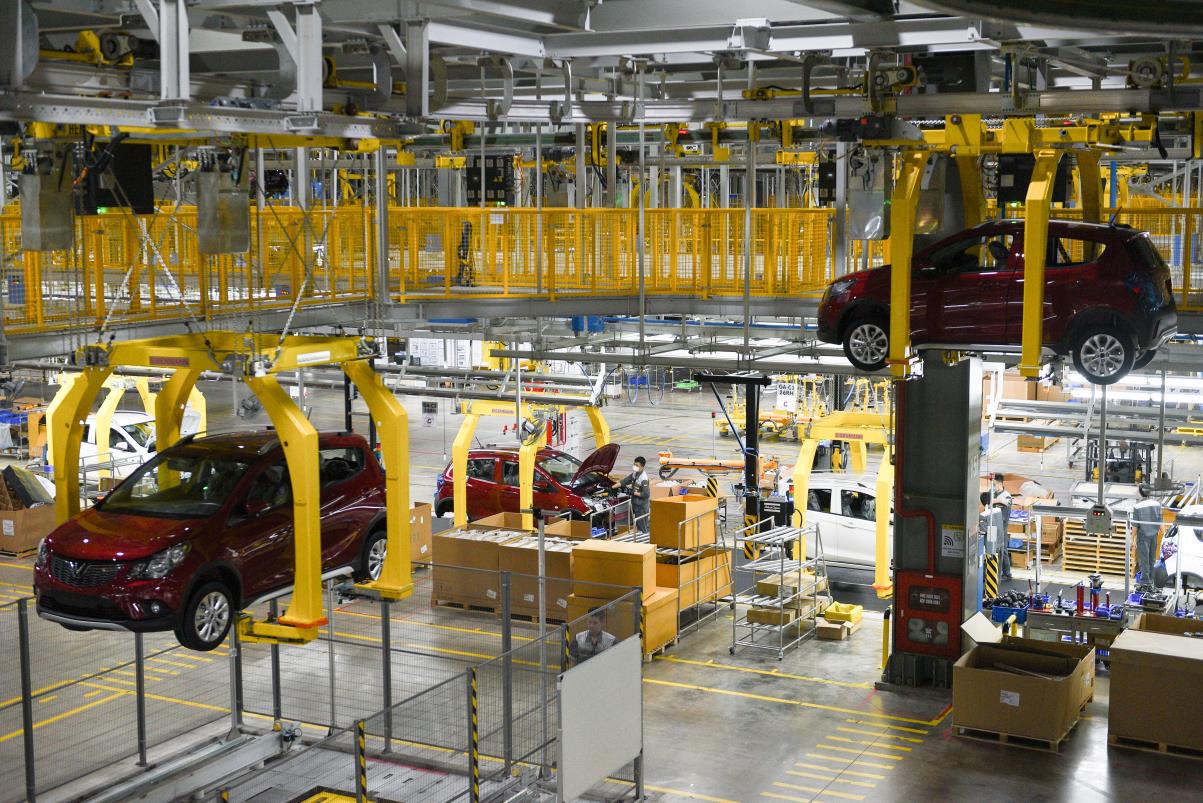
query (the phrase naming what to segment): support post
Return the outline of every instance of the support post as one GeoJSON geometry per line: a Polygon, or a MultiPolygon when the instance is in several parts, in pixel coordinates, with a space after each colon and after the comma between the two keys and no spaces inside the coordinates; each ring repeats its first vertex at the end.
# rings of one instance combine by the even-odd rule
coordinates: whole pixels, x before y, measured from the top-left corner
{"type": "Polygon", "coordinates": [[[468,520],[467,513],[467,499],[466,486],[467,456],[480,416],[468,411],[452,443],[453,499],[453,525],[458,528],[466,526],[468,520]]]}
{"type": "Polygon", "coordinates": [[[364,719],[358,719],[355,724],[356,790],[356,803],[364,803],[369,800],[366,759],[366,728],[364,719]]]}
{"type": "Polygon", "coordinates": [[[56,523],[60,525],[80,511],[80,498],[79,455],[84,423],[90,410],[112,369],[107,367],[99,368],[88,367],[75,378],[65,392],[60,392],[47,410],[47,425],[50,441],[50,453],[56,490],[55,505],[56,523]]]}
{"type": "Polygon", "coordinates": [[[480,766],[479,743],[478,701],[477,690],[477,669],[473,667],[466,671],[468,707],[469,739],[468,753],[469,763],[470,799],[471,803],[480,803],[480,766]]]}
{"type": "Polygon", "coordinates": [[[190,99],[190,77],[189,24],[185,0],[160,0],[157,34],[160,54],[160,96],[162,100],[186,101],[190,99]]]}
{"type": "Polygon", "coordinates": [[[232,739],[239,735],[242,724],[242,689],[240,643],[237,627],[231,627],[229,631],[229,656],[230,696],[230,730],[227,738],[232,739]]]}
{"type": "Polygon", "coordinates": [[[138,760],[137,765],[143,767],[147,767],[147,742],[145,696],[145,660],[143,636],[142,632],[134,632],[135,660],[135,686],[136,722],[138,760]]]}
{"type": "Polygon", "coordinates": [[[21,699],[25,786],[27,800],[33,803],[36,799],[36,758],[34,746],[34,726],[32,709],[33,701],[28,608],[29,599],[25,597],[17,601],[18,625],[18,643],[20,667],[21,699]]]}
{"type": "Polygon", "coordinates": [[[384,709],[384,752],[390,752],[393,735],[393,719],[391,625],[390,600],[384,597],[381,601],[382,676],[382,694],[384,709]]]}
{"type": "Polygon", "coordinates": [[[329,727],[328,734],[332,734],[336,727],[337,707],[336,654],[334,620],[335,597],[334,582],[331,580],[326,582],[327,612],[327,648],[329,687],[329,727]]]}
{"type": "MultiPolygon", "coordinates": [[[[282,705],[280,661],[280,643],[274,640],[270,645],[270,662],[273,721],[280,722],[282,718],[282,705]]],[[[275,623],[278,619],[278,600],[273,598],[269,603],[269,621],[275,623]]]]}
{"type": "MultiPolygon", "coordinates": [[[[392,301],[390,268],[389,202],[385,148],[380,145],[374,155],[374,194],[376,202],[375,215],[376,237],[376,253],[374,299],[378,305],[387,305],[392,301]]],[[[404,275],[401,271],[401,281],[404,282],[404,275]]]]}
{"type": "Polygon", "coordinates": [[[1062,151],[1046,149],[1037,151],[1035,164],[1025,203],[1024,242],[1023,320],[1019,371],[1023,377],[1038,378],[1041,368],[1045,279],[1045,271],[1048,247],[1048,227],[1053,186],[1062,151]]]}
{"type": "Polygon", "coordinates": [[[505,777],[510,777],[513,765],[513,729],[512,646],[512,594],[511,572],[503,571],[500,578],[502,599],[501,646],[503,661],[502,671],[503,697],[503,756],[505,777]]]}
{"type": "Polygon", "coordinates": [[[911,265],[913,252],[917,202],[921,186],[922,176],[930,154],[923,151],[913,151],[902,154],[900,176],[896,183],[891,206],[891,223],[889,243],[891,260],[890,326],[888,364],[896,377],[906,377],[909,373],[911,332],[910,323],[911,265]]]}
{"type": "MultiPolygon", "coordinates": [[[[519,450],[519,508],[522,512],[522,528],[527,531],[535,529],[536,523],[531,512],[533,505],[533,488],[536,457],[543,444],[543,437],[532,437],[528,442],[523,443],[519,450]]],[[[540,518],[539,527],[541,532],[542,527],[540,518]]]]}

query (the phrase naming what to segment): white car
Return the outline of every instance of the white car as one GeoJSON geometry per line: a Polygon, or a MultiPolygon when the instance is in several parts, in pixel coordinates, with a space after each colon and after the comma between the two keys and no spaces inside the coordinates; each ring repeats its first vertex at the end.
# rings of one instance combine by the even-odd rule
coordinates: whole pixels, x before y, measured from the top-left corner
{"type": "MultiPolygon", "coordinates": [[[[876,543],[876,483],[842,474],[816,473],[810,476],[806,504],[806,522],[817,525],[822,542],[825,558],[828,562],[871,568],[875,565],[876,543]]],[[[892,537],[888,548],[892,552],[892,537]]]]}
{"type": "MultiPolygon", "coordinates": [[[[1203,528],[1179,525],[1174,525],[1165,534],[1162,539],[1159,561],[1154,570],[1155,578],[1161,587],[1173,586],[1175,577],[1181,567],[1183,587],[1203,588],[1203,528]]],[[[1203,505],[1188,505],[1178,512],[1178,516],[1203,516],[1203,505]]]]}
{"type": "MultiPolygon", "coordinates": [[[[153,457],[156,449],[154,416],[138,411],[116,410],[112,415],[108,440],[108,459],[102,462],[98,458],[97,434],[94,415],[88,416],[80,448],[80,465],[87,475],[92,476],[102,470],[109,470],[114,478],[122,479],[130,475],[134,470],[153,457]]],[[[198,430],[199,416],[186,409],[180,435],[196,434],[198,430]]]]}

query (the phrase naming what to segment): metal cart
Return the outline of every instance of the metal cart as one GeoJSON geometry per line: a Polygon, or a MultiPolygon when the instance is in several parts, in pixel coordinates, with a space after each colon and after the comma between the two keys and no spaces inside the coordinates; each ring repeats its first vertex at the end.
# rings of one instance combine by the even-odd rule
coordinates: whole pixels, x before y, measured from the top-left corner
{"type": "Polygon", "coordinates": [[[752,587],[733,596],[734,607],[731,654],[742,646],[775,652],[780,661],[787,650],[816,634],[816,619],[820,613],[820,594],[827,590],[827,577],[821,539],[816,527],[777,527],[764,532],[755,532],[756,524],[735,534],[733,555],[737,556],[749,544],[759,551],[759,556],[738,569],[751,573],[752,587]],[[773,576],[777,577],[776,594],[761,594],[757,587],[761,579],[773,576]],[[814,535],[814,557],[805,560],[807,539],[814,535]],[[796,542],[801,558],[791,558],[789,545],[796,542]],[[749,619],[755,611],[756,620],[749,619]]]}

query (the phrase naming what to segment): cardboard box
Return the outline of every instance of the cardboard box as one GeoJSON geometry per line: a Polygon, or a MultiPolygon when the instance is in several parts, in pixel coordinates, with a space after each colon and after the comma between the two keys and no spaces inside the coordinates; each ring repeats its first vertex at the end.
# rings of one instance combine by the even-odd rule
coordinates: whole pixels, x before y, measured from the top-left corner
{"type": "MultiPolygon", "coordinates": [[[[1187,638],[1179,634],[1130,629],[1119,635],[1110,647],[1111,670],[1108,722],[1109,736],[1133,739],[1194,749],[1203,749],[1203,655],[1203,639],[1187,638]]],[[[1149,620],[1148,625],[1169,626],[1161,622],[1149,620]]]]}
{"type": "Polygon", "coordinates": [[[730,557],[724,552],[711,551],[694,560],[690,560],[679,564],[671,563],[656,563],[656,583],[658,587],[678,589],[681,609],[686,608],[730,594],[731,579],[730,574],[730,557]]]}
{"type": "Polygon", "coordinates": [[[11,511],[0,511],[0,550],[11,553],[19,553],[36,549],[41,539],[56,528],[54,505],[42,505],[34,508],[11,511]]]}
{"type": "Polygon", "coordinates": [[[566,611],[569,624],[569,632],[572,637],[586,629],[585,617],[592,611],[598,609],[604,610],[606,618],[604,629],[622,640],[638,630],[635,620],[636,612],[629,603],[615,603],[613,600],[589,597],[573,594],[568,597],[566,611]]]}
{"type": "Polygon", "coordinates": [[[1026,550],[1013,550],[1008,550],[1010,555],[1010,561],[1012,568],[1028,568],[1030,564],[1034,561],[1034,555],[1030,555],[1026,550]]]}
{"type": "Polygon", "coordinates": [[[799,593],[810,595],[823,592],[827,589],[827,579],[823,578],[816,584],[815,574],[810,571],[795,572],[786,572],[784,582],[779,575],[768,575],[757,580],[755,590],[758,595],[777,597],[783,595],[787,597],[799,593]]]}
{"type": "Polygon", "coordinates": [[[669,497],[678,494],[681,484],[674,480],[662,480],[658,481],[653,481],[650,486],[650,498],[654,500],[660,498],[669,497]]]}
{"type": "Polygon", "coordinates": [[[644,625],[644,654],[651,654],[676,639],[678,631],[678,589],[657,587],[644,601],[643,609],[644,625]]]}
{"type": "Polygon", "coordinates": [[[503,530],[520,531],[524,529],[522,525],[523,514],[510,512],[504,512],[475,520],[467,525],[468,530],[503,530]]]}
{"type": "Polygon", "coordinates": [[[1183,618],[1148,612],[1138,613],[1128,628],[1144,631],[1203,638],[1203,620],[1183,618]]]}
{"type": "Polygon", "coordinates": [[[545,525],[544,530],[545,536],[578,540],[588,540],[592,538],[592,525],[588,520],[570,519],[560,519],[545,525]]]}
{"type": "Polygon", "coordinates": [[[431,601],[457,602],[461,604],[494,607],[500,605],[499,586],[500,546],[513,540],[522,534],[506,531],[487,531],[453,530],[435,534],[432,539],[433,566],[431,601]]]}
{"type": "Polygon", "coordinates": [[[718,502],[717,498],[691,494],[689,495],[665,497],[651,500],[650,523],[650,541],[658,546],[676,549],[694,549],[715,543],[718,502]]]}
{"type": "Polygon", "coordinates": [[[819,639],[828,640],[843,640],[850,637],[852,630],[852,626],[846,622],[834,622],[830,621],[825,618],[820,618],[816,625],[816,634],[819,639]]]}
{"type": "Polygon", "coordinates": [[[752,607],[747,612],[747,621],[750,623],[777,626],[790,623],[799,617],[799,611],[788,607],[781,609],[766,607],[752,607]]]}
{"type": "Polygon", "coordinates": [[[956,727],[994,732],[1052,742],[1059,742],[1078,721],[1082,708],[1094,695],[1095,650],[1089,646],[1006,636],[979,612],[961,628],[977,645],[955,662],[953,681],[953,723],[956,727]],[[1023,672],[1039,673],[1035,676],[1023,672]]]}
{"type": "Polygon", "coordinates": [[[412,562],[420,562],[424,563],[432,561],[432,506],[428,503],[418,503],[411,508],[410,521],[410,540],[411,544],[410,557],[412,562]]]}
{"type": "Polygon", "coordinates": [[[592,540],[575,544],[573,551],[572,575],[574,582],[574,594],[585,597],[615,599],[628,592],[633,586],[642,588],[643,600],[647,599],[656,587],[655,547],[651,544],[632,543],[603,540],[592,540]]]}
{"type": "MultiPolygon", "coordinates": [[[[499,572],[510,572],[511,610],[528,616],[532,610],[537,616],[538,598],[538,538],[529,536],[516,539],[499,546],[499,572]]],[[[554,610],[560,611],[557,618],[562,620],[567,609],[567,600],[572,592],[572,553],[575,542],[565,539],[550,539],[545,537],[545,574],[547,578],[545,587],[548,615],[554,610]]]]}

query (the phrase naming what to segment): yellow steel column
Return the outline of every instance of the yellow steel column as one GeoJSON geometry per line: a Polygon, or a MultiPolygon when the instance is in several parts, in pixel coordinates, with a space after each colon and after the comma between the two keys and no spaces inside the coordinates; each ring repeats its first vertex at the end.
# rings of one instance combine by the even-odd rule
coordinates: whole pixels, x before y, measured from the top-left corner
{"type": "Polygon", "coordinates": [[[55,504],[56,522],[61,524],[80,511],[79,485],[79,453],[86,417],[112,369],[107,367],[97,368],[89,367],[66,383],[47,410],[47,427],[56,493],[55,504]]]}
{"type": "Polygon", "coordinates": [[[888,446],[879,468],[876,485],[875,528],[875,572],[873,586],[879,598],[888,598],[893,592],[890,572],[889,540],[891,536],[890,522],[892,507],[890,500],[893,492],[894,474],[894,466],[890,461],[888,446]]]}
{"type": "Polygon", "coordinates": [[[1049,209],[1057,167],[1061,154],[1059,150],[1043,149],[1036,152],[1036,160],[1025,202],[1023,317],[1021,359],[1019,367],[1020,374],[1031,379],[1039,376],[1041,367],[1043,309],[1046,259],[1047,259],[1049,209]]]}
{"type": "Polygon", "coordinates": [[[278,620],[284,631],[269,624],[252,623],[250,635],[262,634],[270,636],[311,640],[317,636],[317,629],[328,622],[323,612],[320,509],[320,490],[318,472],[318,438],[316,430],[280,385],[275,375],[244,377],[244,381],[260,400],[278,434],[285,455],[293,496],[293,534],[295,561],[293,595],[287,611],[278,620]]]}
{"type": "Polygon", "coordinates": [[[956,156],[955,158],[961,189],[966,229],[973,227],[984,221],[986,216],[986,200],[982,190],[982,178],[980,168],[980,157],[974,156],[956,156]]]}
{"type": "MultiPolygon", "coordinates": [[[[531,510],[533,506],[533,491],[534,471],[537,454],[543,445],[543,437],[537,437],[523,443],[519,451],[519,470],[520,510],[525,511],[531,510]]],[[[529,531],[534,529],[535,525],[533,514],[522,512],[522,529],[529,531]]]]}
{"type": "Polygon", "coordinates": [[[1098,150],[1091,149],[1076,152],[1079,180],[1079,195],[1085,222],[1101,222],[1102,216],[1102,205],[1101,176],[1099,166],[1100,154],[1098,150]]]}
{"type": "Polygon", "coordinates": [[[917,201],[919,194],[923,172],[929,157],[926,151],[910,151],[902,154],[900,175],[895,187],[891,204],[891,231],[889,241],[891,260],[891,294],[890,307],[889,364],[894,375],[900,377],[907,376],[911,333],[910,322],[911,269],[917,201]]]}
{"type": "Polygon", "coordinates": [[[155,417],[156,448],[159,452],[180,440],[184,413],[190,397],[195,390],[195,385],[202,371],[198,368],[178,368],[164,384],[159,393],[155,396],[152,411],[155,417]]]}
{"type": "Polygon", "coordinates": [[[469,409],[452,443],[453,501],[453,524],[457,527],[464,527],[467,523],[466,478],[467,456],[480,416],[469,409]]]}
{"type": "Polygon", "coordinates": [[[385,470],[387,547],[384,562],[378,580],[359,584],[360,588],[376,592],[387,599],[401,599],[409,596],[413,591],[410,555],[409,441],[407,413],[394,394],[385,387],[381,378],[365,360],[344,363],[344,372],[359,390],[375,422],[379,435],[385,470]]]}
{"type": "MultiPolygon", "coordinates": [[[[118,380],[114,382],[105,382],[104,386],[109,391],[95,413],[93,426],[95,435],[96,453],[96,461],[99,464],[110,458],[110,437],[112,417],[123,397],[125,388],[123,381],[118,380]]],[[[97,477],[111,478],[111,472],[107,469],[98,469],[97,477]]]]}
{"type": "Polygon", "coordinates": [[[197,433],[199,436],[205,434],[207,430],[207,402],[204,396],[194,383],[188,397],[187,405],[191,406],[193,410],[198,416],[197,433]]]}
{"type": "Polygon", "coordinates": [[[813,466],[818,444],[818,440],[803,435],[798,457],[793,470],[793,491],[795,518],[799,526],[806,525],[806,517],[809,483],[809,479],[813,466]]]}
{"type": "Polygon", "coordinates": [[[589,406],[584,408],[588,416],[594,437],[594,449],[599,448],[608,444],[611,442],[611,435],[609,426],[603,415],[600,407],[589,406]]]}
{"type": "Polygon", "coordinates": [[[867,468],[867,463],[868,445],[863,441],[859,441],[853,440],[849,442],[850,461],[852,473],[859,475],[864,473],[867,468]]]}
{"type": "Polygon", "coordinates": [[[155,416],[155,405],[156,393],[151,391],[149,385],[149,378],[145,377],[139,377],[134,380],[135,389],[138,393],[145,412],[149,415],[155,416]]]}

